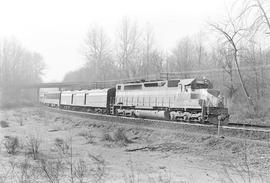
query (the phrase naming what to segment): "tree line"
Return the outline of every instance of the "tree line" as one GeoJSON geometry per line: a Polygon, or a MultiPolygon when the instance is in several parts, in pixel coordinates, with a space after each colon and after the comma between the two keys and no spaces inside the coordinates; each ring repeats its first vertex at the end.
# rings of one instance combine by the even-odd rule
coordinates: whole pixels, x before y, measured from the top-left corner
{"type": "MultiPolygon", "coordinates": [[[[42,57],[40,53],[33,52],[23,47],[19,41],[15,39],[5,39],[0,42],[0,104],[4,105],[8,103],[11,103],[20,97],[20,86],[27,85],[35,83],[38,83],[42,81],[41,77],[43,72],[45,68],[45,64],[42,57]]],[[[31,98],[31,94],[29,97],[31,98]]]]}

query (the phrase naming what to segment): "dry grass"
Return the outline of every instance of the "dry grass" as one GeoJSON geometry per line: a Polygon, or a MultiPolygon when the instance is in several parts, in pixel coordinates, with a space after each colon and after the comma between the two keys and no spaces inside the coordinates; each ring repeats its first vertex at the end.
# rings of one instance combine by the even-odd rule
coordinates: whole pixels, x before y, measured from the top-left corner
{"type": "Polygon", "coordinates": [[[127,172],[123,173],[123,179],[125,183],[141,183],[145,182],[154,183],[171,183],[175,182],[180,183],[190,183],[187,181],[174,181],[171,175],[171,172],[166,170],[162,170],[152,175],[144,174],[143,172],[139,171],[137,167],[134,165],[133,161],[130,160],[127,164],[127,172]]]}
{"type": "Polygon", "coordinates": [[[84,137],[84,139],[85,139],[87,144],[93,144],[94,142],[95,137],[92,132],[91,130],[86,130],[88,131],[83,131],[78,134],[80,136],[84,137]]]}

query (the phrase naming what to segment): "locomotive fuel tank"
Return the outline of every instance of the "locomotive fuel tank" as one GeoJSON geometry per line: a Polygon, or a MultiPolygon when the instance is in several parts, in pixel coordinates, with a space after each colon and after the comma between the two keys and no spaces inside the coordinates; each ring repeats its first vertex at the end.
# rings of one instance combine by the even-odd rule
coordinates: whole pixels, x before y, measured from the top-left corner
{"type": "Polygon", "coordinates": [[[169,113],[168,111],[160,110],[134,110],[134,113],[136,117],[143,118],[158,119],[169,119],[169,113]]]}

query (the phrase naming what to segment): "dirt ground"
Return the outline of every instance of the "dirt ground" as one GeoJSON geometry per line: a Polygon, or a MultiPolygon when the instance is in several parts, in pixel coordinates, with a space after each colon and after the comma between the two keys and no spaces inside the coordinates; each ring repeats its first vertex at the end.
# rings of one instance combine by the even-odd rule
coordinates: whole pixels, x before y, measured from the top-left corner
{"type": "Polygon", "coordinates": [[[22,179],[29,180],[25,182],[121,182],[125,183],[154,182],[177,182],[181,183],[214,182],[269,182],[268,176],[270,165],[270,146],[269,142],[254,141],[236,138],[212,136],[195,132],[190,132],[144,127],[140,125],[125,125],[77,117],[49,111],[41,107],[30,107],[5,110],[0,110],[0,119],[1,123],[0,134],[1,147],[0,152],[0,182],[18,182],[22,179]],[[4,142],[13,137],[17,137],[20,144],[15,153],[8,153],[4,142]],[[39,146],[37,157],[32,158],[34,153],[29,150],[31,140],[35,139],[39,146]],[[20,165],[27,161],[34,170],[20,165]],[[55,166],[57,162],[61,162],[61,166],[55,166]],[[53,172],[62,172],[57,175],[53,172]],[[1,125],[5,122],[9,125],[1,125]],[[32,176],[27,176],[27,172],[32,176]]]}

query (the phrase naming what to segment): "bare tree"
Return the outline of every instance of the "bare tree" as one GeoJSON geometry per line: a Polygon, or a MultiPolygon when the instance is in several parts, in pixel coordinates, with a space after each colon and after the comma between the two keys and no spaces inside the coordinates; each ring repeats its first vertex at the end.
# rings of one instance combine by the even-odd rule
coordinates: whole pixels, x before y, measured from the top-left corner
{"type": "Polygon", "coordinates": [[[203,60],[206,53],[203,43],[203,33],[201,32],[199,32],[197,36],[195,37],[197,37],[195,45],[195,49],[197,57],[197,62],[196,66],[197,65],[200,70],[202,66],[202,65],[206,63],[203,63],[203,60]]]}
{"type": "MultiPolygon", "coordinates": [[[[5,98],[7,101],[11,99],[14,100],[19,93],[18,90],[19,86],[22,85],[40,82],[42,73],[45,68],[45,64],[44,64],[42,56],[38,53],[33,53],[29,51],[22,47],[20,43],[14,39],[9,40],[7,39],[0,43],[0,90],[2,90],[2,95],[5,91],[5,98]]],[[[1,101],[4,102],[6,101],[1,101]]]]}
{"type": "Polygon", "coordinates": [[[88,72],[92,74],[87,78],[93,80],[91,81],[103,80],[108,79],[108,71],[114,69],[110,66],[112,66],[112,60],[111,55],[110,42],[106,35],[105,34],[102,28],[97,27],[93,27],[88,33],[85,42],[85,55],[87,60],[87,64],[86,65],[91,72],[88,72]]]}
{"type": "Polygon", "coordinates": [[[2,86],[6,84],[15,84],[17,76],[17,72],[21,65],[21,59],[23,55],[24,51],[24,50],[20,44],[19,44],[14,40],[10,41],[6,40],[5,39],[2,43],[0,51],[0,55],[1,71],[0,70],[1,76],[1,82],[2,86]]]}
{"type": "MultiPolygon", "coordinates": [[[[179,41],[176,47],[172,52],[172,54],[169,59],[169,63],[170,65],[171,71],[180,72],[185,72],[190,71],[192,70],[194,66],[196,61],[196,57],[194,55],[194,51],[195,49],[194,44],[189,37],[185,37],[179,41]]],[[[185,78],[189,77],[189,75],[185,74],[184,76],[185,78]]]]}
{"type": "Polygon", "coordinates": [[[231,99],[236,91],[237,91],[237,87],[234,84],[233,67],[233,62],[234,62],[233,58],[233,54],[231,51],[231,49],[227,48],[225,48],[221,47],[217,48],[215,59],[218,61],[222,68],[225,72],[226,73],[227,73],[229,78],[229,82],[224,82],[223,85],[225,85],[228,90],[228,97],[231,99]]]}
{"type": "Polygon", "coordinates": [[[145,75],[147,79],[148,77],[148,75],[151,71],[151,67],[150,62],[153,49],[154,42],[153,31],[149,24],[147,26],[145,33],[144,31],[143,42],[144,47],[143,56],[143,75],[145,75]]]}
{"type": "Polygon", "coordinates": [[[256,30],[263,29],[261,30],[266,32],[264,33],[270,34],[270,28],[269,9],[269,1],[263,0],[247,0],[243,2],[243,8],[238,17],[236,18],[243,20],[243,19],[247,20],[249,29],[256,32],[258,31],[256,30]]]}
{"type": "Polygon", "coordinates": [[[140,48],[141,44],[140,37],[141,39],[141,34],[138,29],[138,27],[136,23],[131,23],[131,22],[126,16],[122,21],[121,27],[119,32],[118,49],[118,57],[120,62],[120,66],[123,71],[124,71],[125,77],[130,78],[131,78],[137,75],[140,69],[141,64],[142,66],[142,61],[140,53],[140,48]]]}
{"type": "Polygon", "coordinates": [[[164,63],[163,63],[165,59],[164,60],[164,55],[161,51],[155,50],[153,50],[150,56],[150,64],[149,64],[150,66],[149,67],[151,68],[151,72],[154,73],[158,73],[158,74],[162,72],[164,63]]]}
{"type": "Polygon", "coordinates": [[[210,24],[211,27],[218,33],[222,36],[223,40],[223,45],[226,47],[231,48],[233,55],[234,62],[236,66],[237,71],[240,81],[242,88],[247,99],[249,104],[254,108],[254,103],[248,91],[243,79],[242,74],[240,70],[239,63],[239,50],[240,52],[239,44],[245,36],[246,29],[243,28],[240,21],[233,20],[231,16],[229,16],[227,22],[224,23],[226,24],[210,24]]]}

